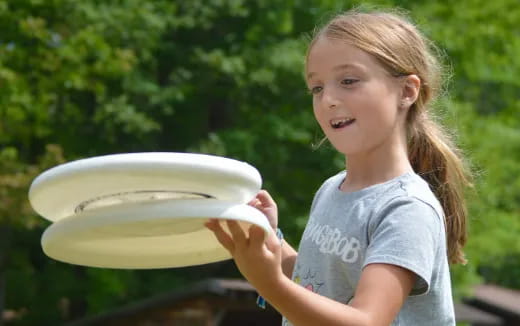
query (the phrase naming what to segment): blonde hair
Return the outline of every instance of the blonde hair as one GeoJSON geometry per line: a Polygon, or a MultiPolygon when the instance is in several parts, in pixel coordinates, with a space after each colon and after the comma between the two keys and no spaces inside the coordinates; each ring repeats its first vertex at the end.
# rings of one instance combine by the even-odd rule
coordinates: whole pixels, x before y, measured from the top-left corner
{"type": "Polygon", "coordinates": [[[467,213],[464,196],[464,191],[467,186],[471,186],[471,176],[459,151],[446,133],[431,117],[429,111],[431,104],[441,90],[442,68],[434,53],[434,47],[404,15],[392,12],[369,11],[365,12],[352,10],[336,16],[327,24],[316,32],[309,46],[307,55],[318,38],[325,37],[332,40],[345,41],[372,55],[391,75],[396,77],[414,74],[421,79],[421,87],[417,100],[409,109],[407,117],[408,156],[414,171],[423,177],[428,183],[444,209],[447,237],[449,263],[467,263],[462,250],[467,240],[466,223],[467,213]]]}

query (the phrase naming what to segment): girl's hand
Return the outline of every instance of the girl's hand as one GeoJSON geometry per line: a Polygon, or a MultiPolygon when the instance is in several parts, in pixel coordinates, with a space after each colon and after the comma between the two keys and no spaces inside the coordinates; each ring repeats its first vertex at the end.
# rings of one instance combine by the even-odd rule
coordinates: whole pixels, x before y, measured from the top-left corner
{"type": "Polygon", "coordinates": [[[281,265],[281,248],[279,240],[273,232],[270,232],[264,242],[265,232],[261,227],[253,225],[249,228],[248,233],[244,231],[236,221],[226,221],[230,234],[223,229],[218,220],[212,219],[204,225],[213,232],[218,240],[232,255],[239,270],[246,279],[258,290],[273,288],[283,276],[281,265]]]}
{"type": "Polygon", "coordinates": [[[256,197],[247,204],[258,209],[266,216],[273,230],[276,230],[278,223],[278,215],[277,206],[274,200],[266,190],[260,190],[256,197]]]}

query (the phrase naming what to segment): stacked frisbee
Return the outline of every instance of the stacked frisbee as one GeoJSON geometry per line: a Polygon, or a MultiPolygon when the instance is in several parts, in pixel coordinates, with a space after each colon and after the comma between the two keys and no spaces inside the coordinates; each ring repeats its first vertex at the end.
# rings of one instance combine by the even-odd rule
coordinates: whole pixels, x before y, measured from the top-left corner
{"type": "Polygon", "coordinates": [[[271,229],[265,216],[258,210],[246,204],[255,197],[261,186],[261,176],[255,168],[246,163],[227,158],[202,154],[180,153],[131,153],[102,156],[75,161],[52,168],[39,175],[33,182],[29,191],[29,199],[32,206],[39,215],[53,222],[44,232],[41,241],[44,254],[57,260],[80,265],[113,268],[154,268],[177,267],[209,263],[229,259],[229,254],[218,242],[212,233],[203,226],[209,218],[237,220],[244,229],[253,224],[263,227],[267,234],[271,229]]]}

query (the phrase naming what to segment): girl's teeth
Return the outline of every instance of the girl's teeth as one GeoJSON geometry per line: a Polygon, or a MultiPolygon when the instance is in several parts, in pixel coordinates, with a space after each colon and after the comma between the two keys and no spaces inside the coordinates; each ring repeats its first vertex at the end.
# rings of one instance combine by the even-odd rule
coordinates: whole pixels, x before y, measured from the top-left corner
{"type": "Polygon", "coordinates": [[[333,128],[339,128],[349,124],[355,120],[352,118],[343,118],[345,119],[340,119],[331,121],[331,124],[333,128]]]}

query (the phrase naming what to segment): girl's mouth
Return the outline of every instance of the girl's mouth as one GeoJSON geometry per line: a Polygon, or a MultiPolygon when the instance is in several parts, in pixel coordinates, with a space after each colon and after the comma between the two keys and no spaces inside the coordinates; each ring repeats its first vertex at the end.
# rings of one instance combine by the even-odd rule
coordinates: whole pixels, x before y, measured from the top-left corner
{"type": "Polygon", "coordinates": [[[342,118],[338,119],[334,119],[330,121],[330,123],[331,127],[335,129],[339,129],[347,126],[350,125],[355,122],[355,119],[353,118],[342,118]]]}

